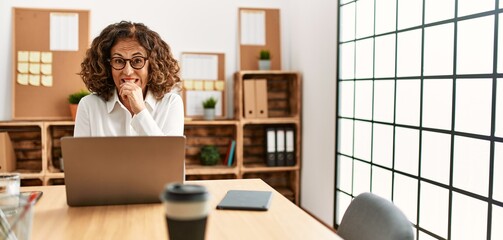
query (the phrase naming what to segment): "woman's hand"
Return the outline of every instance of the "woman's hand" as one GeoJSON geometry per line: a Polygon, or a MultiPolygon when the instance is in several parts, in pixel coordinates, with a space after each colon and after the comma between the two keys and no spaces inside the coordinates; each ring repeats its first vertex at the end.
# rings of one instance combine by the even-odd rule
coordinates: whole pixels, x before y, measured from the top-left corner
{"type": "Polygon", "coordinates": [[[120,85],[119,94],[119,95],[123,101],[123,104],[129,109],[132,114],[137,114],[142,111],[145,107],[145,106],[142,89],[132,81],[126,81],[120,85]]]}

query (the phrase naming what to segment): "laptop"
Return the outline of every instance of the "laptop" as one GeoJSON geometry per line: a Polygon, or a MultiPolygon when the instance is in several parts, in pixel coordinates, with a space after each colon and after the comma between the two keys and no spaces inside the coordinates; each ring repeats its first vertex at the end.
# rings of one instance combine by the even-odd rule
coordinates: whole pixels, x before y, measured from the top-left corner
{"type": "Polygon", "coordinates": [[[61,142],[62,153],[65,169],[65,183],[68,206],[86,206],[132,204],[155,203],[160,203],[160,195],[166,184],[173,182],[184,182],[185,174],[185,136],[122,136],[120,137],[62,137],[61,142]]]}

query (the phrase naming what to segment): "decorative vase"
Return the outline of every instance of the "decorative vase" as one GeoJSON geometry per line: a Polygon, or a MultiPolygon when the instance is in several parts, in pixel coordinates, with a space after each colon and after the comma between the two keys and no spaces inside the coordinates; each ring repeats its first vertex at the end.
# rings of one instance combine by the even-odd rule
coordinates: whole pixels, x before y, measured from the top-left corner
{"type": "Polygon", "coordinates": [[[215,109],[213,108],[205,108],[204,111],[204,119],[207,120],[214,120],[215,118],[215,109]]]}
{"type": "Polygon", "coordinates": [[[70,109],[71,115],[73,121],[75,121],[76,117],[77,110],[78,104],[71,104],[69,105],[70,109]]]}
{"type": "Polygon", "coordinates": [[[270,60],[259,60],[259,70],[270,70],[271,68],[271,67],[270,64],[271,66],[270,60]]]}

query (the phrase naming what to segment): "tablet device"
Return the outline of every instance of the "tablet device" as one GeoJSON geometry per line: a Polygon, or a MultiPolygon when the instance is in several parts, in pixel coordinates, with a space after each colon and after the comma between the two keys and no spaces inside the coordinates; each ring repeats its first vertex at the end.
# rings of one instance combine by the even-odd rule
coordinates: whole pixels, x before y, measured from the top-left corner
{"type": "Polygon", "coordinates": [[[267,211],[270,205],[271,200],[272,196],[272,192],[268,191],[261,191],[239,190],[229,190],[221,201],[217,206],[217,209],[242,210],[267,211]]]}

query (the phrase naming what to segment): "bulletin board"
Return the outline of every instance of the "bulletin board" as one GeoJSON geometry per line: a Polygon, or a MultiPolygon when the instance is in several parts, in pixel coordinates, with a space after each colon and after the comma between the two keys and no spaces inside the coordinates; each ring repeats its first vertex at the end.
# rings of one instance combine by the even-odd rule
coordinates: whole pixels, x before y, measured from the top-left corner
{"type": "Polygon", "coordinates": [[[216,112],[215,119],[222,119],[226,118],[226,95],[225,72],[225,53],[195,52],[183,52],[181,59],[181,73],[183,85],[182,98],[183,96],[186,117],[194,119],[203,119],[203,113],[202,102],[210,97],[214,97],[217,101],[215,112],[216,112]]]}
{"type": "Polygon", "coordinates": [[[270,51],[271,61],[271,70],[281,70],[281,56],[280,27],[280,9],[274,9],[242,8],[239,8],[239,42],[240,64],[240,70],[258,70],[258,63],[260,52],[261,50],[266,49],[270,51]]]}
{"type": "Polygon", "coordinates": [[[13,86],[13,120],[70,120],[71,117],[67,99],[70,94],[86,88],[79,75],[81,62],[89,45],[89,18],[90,14],[88,10],[31,9],[23,8],[13,8],[13,45],[12,70],[13,86]],[[65,37],[70,40],[58,40],[65,37]],[[60,36],[59,38],[53,36],[60,36]]]}

